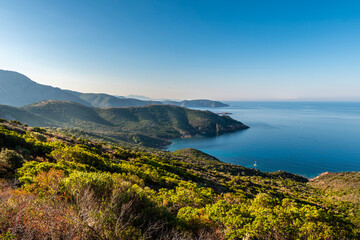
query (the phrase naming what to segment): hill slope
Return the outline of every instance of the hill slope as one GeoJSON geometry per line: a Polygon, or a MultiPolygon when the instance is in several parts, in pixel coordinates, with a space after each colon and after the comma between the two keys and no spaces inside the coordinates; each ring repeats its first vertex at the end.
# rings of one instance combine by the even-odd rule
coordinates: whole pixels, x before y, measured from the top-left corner
{"type": "Polygon", "coordinates": [[[73,91],[65,90],[68,92],[74,95],[84,101],[85,101],[92,106],[101,108],[106,107],[134,107],[150,105],[155,104],[162,104],[161,102],[155,101],[140,100],[138,99],[121,97],[121,98],[114,96],[106,94],[100,93],[82,93],[73,91]]]}
{"type": "Polygon", "coordinates": [[[21,122],[25,122],[30,125],[37,126],[55,126],[56,124],[50,120],[42,117],[38,115],[21,108],[18,108],[10,106],[4,105],[0,105],[0,119],[16,120],[21,122]]]}
{"type": "Polygon", "coordinates": [[[185,137],[193,136],[198,134],[203,135],[214,135],[249,128],[241,123],[228,117],[218,116],[218,115],[208,111],[193,110],[169,105],[152,105],[136,108],[118,108],[96,109],[100,116],[117,126],[121,126],[128,131],[131,132],[137,131],[150,133],[155,130],[156,130],[158,136],[166,138],[185,137]]]}
{"type": "Polygon", "coordinates": [[[77,97],[61,89],[43,85],[37,83],[31,80],[26,76],[16,72],[0,70],[0,104],[15,106],[22,106],[33,103],[45,100],[60,100],[77,102],[84,105],[89,105],[89,103],[80,99],[77,97]]]}
{"type": "MultiPolygon", "coordinates": [[[[38,129],[2,122],[0,126],[0,173],[0,238],[5,239],[118,239],[122,240],[137,239],[225,239],[277,239],[281,240],[296,239],[360,239],[360,216],[358,199],[351,206],[346,202],[333,201],[334,196],[340,196],[347,187],[344,183],[350,180],[357,190],[360,182],[358,174],[344,173],[328,178],[320,178],[321,188],[311,186],[305,178],[285,172],[268,173],[218,161],[210,156],[193,149],[186,149],[172,153],[148,149],[140,150],[133,148],[116,147],[89,141],[83,141],[38,129]],[[322,193],[321,189],[326,189],[326,194],[322,193]]],[[[350,194],[360,194],[352,189],[350,194]]]]}
{"type": "Polygon", "coordinates": [[[105,136],[124,141],[156,147],[166,144],[166,140],[181,137],[189,137],[197,135],[204,135],[209,136],[249,128],[242,123],[225,116],[220,116],[208,111],[202,111],[167,105],[152,105],[141,107],[115,108],[94,108],[71,102],[57,101],[51,100],[29,105],[22,108],[13,108],[5,106],[0,106],[0,115],[9,120],[20,120],[20,116],[15,113],[21,111],[25,113],[21,118],[23,123],[45,127],[57,127],[75,129],[81,130],[99,136],[105,136]]]}

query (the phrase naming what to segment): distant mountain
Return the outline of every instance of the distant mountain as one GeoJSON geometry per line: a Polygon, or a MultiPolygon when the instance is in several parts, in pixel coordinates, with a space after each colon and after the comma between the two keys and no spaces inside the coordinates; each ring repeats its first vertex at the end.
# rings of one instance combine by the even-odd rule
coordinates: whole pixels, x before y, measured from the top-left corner
{"type": "Polygon", "coordinates": [[[0,118],[4,118],[8,120],[18,120],[31,126],[50,127],[55,127],[77,129],[100,136],[104,136],[124,141],[139,143],[149,146],[155,146],[164,145],[167,140],[180,137],[189,137],[197,135],[204,135],[208,136],[220,134],[248,128],[247,126],[229,117],[224,116],[220,116],[209,111],[202,111],[167,105],[154,105],[139,107],[117,108],[95,108],[86,106],[72,102],[51,100],[38,103],[19,108],[0,105],[0,118]]]}
{"type": "Polygon", "coordinates": [[[146,100],[159,101],[161,102],[166,101],[170,101],[168,100],[172,101],[179,102],[182,100],[175,99],[161,98],[151,98],[146,96],[138,95],[128,95],[125,97],[129,98],[133,98],[142,100],[146,100]]]}
{"type": "Polygon", "coordinates": [[[161,102],[153,101],[145,101],[137,99],[131,98],[124,98],[126,97],[121,98],[114,96],[106,94],[98,93],[100,94],[94,93],[83,93],[71,91],[68,91],[82,100],[87,102],[89,104],[94,107],[104,108],[109,107],[135,107],[148,105],[155,104],[162,104],[161,102]]]}
{"type": "Polygon", "coordinates": [[[136,99],[148,101],[149,100],[154,100],[150,98],[145,96],[137,95],[128,95],[125,97],[130,98],[135,98],[136,99]]]}
{"type": "Polygon", "coordinates": [[[134,107],[158,104],[169,104],[177,106],[190,107],[223,107],[227,105],[220,102],[208,100],[187,100],[179,102],[175,101],[157,101],[141,96],[134,96],[134,98],[128,98],[120,96],[113,96],[108,94],[98,93],[84,93],[52,87],[36,83],[24,75],[16,72],[10,71],[0,70],[0,104],[15,106],[22,106],[46,100],[58,100],[76,102],[88,106],[105,108],[108,107],[134,107]]]}
{"type": "Polygon", "coordinates": [[[179,106],[184,107],[194,107],[192,108],[200,107],[207,108],[226,107],[230,105],[217,101],[210,100],[204,99],[186,100],[180,101],[182,100],[159,99],[152,99],[148,97],[136,95],[129,95],[126,97],[131,98],[133,98],[142,100],[147,101],[156,101],[157,103],[161,103],[163,104],[179,106]]]}
{"type": "Polygon", "coordinates": [[[113,95],[116,97],[122,99],[126,98],[126,97],[118,95],[113,95]]]}
{"type": "Polygon", "coordinates": [[[230,105],[226,104],[225,104],[221,102],[217,101],[202,99],[198,99],[200,100],[186,100],[178,102],[177,101],[173,101],[167,100],[169,101],[163,101],[163,104],[167,104],[184,107],[190,107],[188,108],[195,107],[214,108],[219,107],[225,107],[230,105]]]}
{"type": "Polygon", "coordinates": [[[0,104],[15,106],[22,106],[33,103],[46,100],[60,100],[77,102],[81,104],[90,106],[89,103],[61,89],[39,84],[33,81],[27,77],[21,74],[16,72],[0,70],[0,104]]]}

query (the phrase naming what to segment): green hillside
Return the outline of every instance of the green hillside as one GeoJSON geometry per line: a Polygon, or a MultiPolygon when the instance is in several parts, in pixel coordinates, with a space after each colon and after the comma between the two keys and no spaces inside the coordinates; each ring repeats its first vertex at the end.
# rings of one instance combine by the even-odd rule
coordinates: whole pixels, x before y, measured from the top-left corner
{"type": "Polygon", "coordinates": [[[208,111],[202,111],[167,105],[152,105],[141,107],[115,108],[94,108],[85,106],[74,102],[58,101],[45,101],[20,108],[10,108],[6,106],[0,106],[0,115],[9,120],[19,120],[32,126],[53,127],[64,129],[69,129],[70,133],[74,134],[76,129],[80,136],[86,135],[97,139],[102,138],[107,140],[122,141],[144,145],[146,146],[157,147],[166,145],[170,139],[182,137],[188,137],[198,135],[210,136],[248,128],[244,124],[225,116],[220,116],[208,111]],[[23,112],[20,119],[19,114],[15,113],[20,111],[23,112]]]}
{"type": "Polygon", "coordinates": [[[117,126],[121,126],[124,131],[148,133],[150,136],[155,130],[156,134],[154,136],[161,138],[165,138],[169,139],[179,137],[193,136],[197,134],[206,135],[213,135],[235,131],[241,129],[245,129],[248,127],[233,119],[221,116],[208,111],[193,110],[169,105],[152,105],[136,108],[118,108],[96,109],[100,116],[117,126]]]}
{"type": "Polygon", "coordinates": [[[30,125],[39,126],[55,126],[56,124],[50,120],[28,111],[24,109],[5,105],[0,105],[0,118],[5,119],[12,120],[16,120],[21,122],[25,122],[30,125]]]}
{"type": "Polygon", "coordinates": [[[342,172],[338,173],[325,173],[318,177],[310,181],[309,184],[315,188],[320,189],[322,195],[325,202],[329,205],[333,204],[342,209],[348,212],[353,222],[360,226],[360,172],[342,172]]]}
{"type": "Polygon", "coordinates": [[[158,101],[154,101],[146,100],[147,101],[131,98],[124,98],[126,97],[121,98],[106,94],[90,93],[83,93],[71,91],[67,91],[73,94],[82,100],[85,101],[91,105],[91,106],[99,108],[108,107],[133,107],[149,105],[154,104],[162,104],[162,103],[158,101]]]}
{"type": "Polygon", "coordinates": [[[129,148],[122,146],[116,146],[71,138],[39,128],[32,128],[1,120],[0,128],[0,239],[179,239],[352,239],[360,239],[359,190],[359,173],[342,173],[323,176],[310,182],[305,178],[289,173],[282,172],[268,173],[231,164],[223,163],[208,155],[193,149],[180,150],[173,153],[158,150],[129,148]],[[348,191],[345,183],[351,184],[352,189],[348,191]],[[343,194],[353,196],[348,198],[343,194]]]}
{"type": "Polygon", "coordinates": [[[100,117],[99,116],[94,108],[89,107],[76,103],[72,102],[58,101],[44,101],[36,104],[28,105],[22,108],[23,109],[28,111],[39,115],[47,119],[49,119],[62,125],[69,126],[75,126],[79,124],[87,122],[89,123],[107,125],[112,125],[105,120],[100,117]]]}
{"type": "Polygon", "coordinates": [[[207,164],[211,162],[219,162],[219,160],[215,157],[198,150],[197,149],[185,148],[186,149],[181,149],[173,152],[174,155],[179,155],[183,157],[186,157],[193,160],[194,159],[196,159],[203,162],[207,164]]]}

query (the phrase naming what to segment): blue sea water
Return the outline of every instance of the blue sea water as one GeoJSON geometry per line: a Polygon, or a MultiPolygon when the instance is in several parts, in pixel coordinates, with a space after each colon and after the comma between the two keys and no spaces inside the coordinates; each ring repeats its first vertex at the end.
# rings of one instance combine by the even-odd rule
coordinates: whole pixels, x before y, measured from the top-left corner
{"type": "Polygon", "coordinates": [[[258,170],[270,172],[280,170],[298,174],[310,178],[314,177],[323,172],[360,171],[360,102],[227,102],[231,106],[223,108],[206,109],[217,113],[226,112],[232,113],[231,117],[251,127],[249,129],[214,137],[196,137],[188,139],[175,139],[168,149],[170,151],[191,147],[203,151],[216,157],[222,161],[252,168],[256,160],[258,170]]]}

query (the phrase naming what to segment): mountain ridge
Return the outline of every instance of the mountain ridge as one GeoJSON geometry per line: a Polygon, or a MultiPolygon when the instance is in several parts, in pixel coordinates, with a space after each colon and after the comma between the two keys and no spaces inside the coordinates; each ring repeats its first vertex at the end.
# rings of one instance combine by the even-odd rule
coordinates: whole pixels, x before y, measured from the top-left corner
{"type": "Polygon", "coordinates": [[[16,72],[0,70],[0,104],[9,105],[18,107],[45,100],[65,100],[70,101],[77,102],[84,105],[88,105],[90,104],[61,89],[50,86],[39,84],[22,74],[16,72]]]}
{"type": "Polygon", "coordinates": [[[103,93],[85,93],[69,90],[64,90],[60,88],[39,84],[22,74],[14,71],[0,70],[0,104],[9,105],[19,107],[46,100],[57,100],[77,102],[83,105],[95,107],[135,107],[156,104],[168,104],[186,107],[224,107],[229,105],[217,101],[207,100],[186,100],[178,102],[174,101],[163,101],[145,100],[115,96],[103,93]]]}

